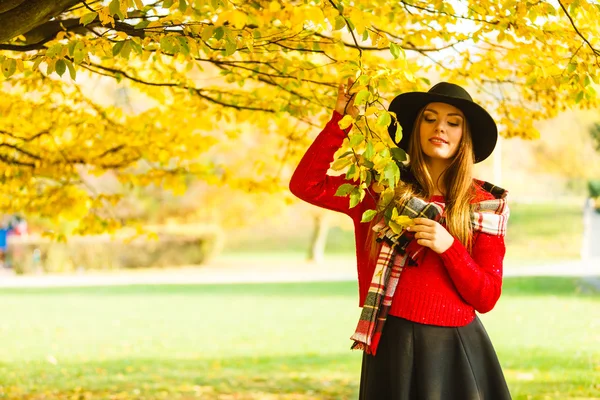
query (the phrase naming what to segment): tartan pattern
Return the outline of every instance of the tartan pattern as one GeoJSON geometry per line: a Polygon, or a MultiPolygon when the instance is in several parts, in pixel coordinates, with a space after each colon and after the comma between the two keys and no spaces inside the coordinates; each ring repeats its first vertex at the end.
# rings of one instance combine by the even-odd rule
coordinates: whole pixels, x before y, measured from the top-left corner
{"type": "MultiPolygon", "coordinates": [[[[404,230],[399,234],[394,233],[383,220],[372,228],[377,234],[376,240],[382,244],[368,293],[364,303],[355,333],[350,338],[354,341],[350,349],[360,349],[365,351],[369,354],[376,354],[377,347],[391,306],[393,297],[403,268],[418,265],[424,252],[424,247],[418,244],[414,238],[414,232],[408,232],[404,230]]],[[[506,235],[506,226],[510,212],[507,203],[507,191],[488,182],[483,182],[482,188],[493,195],[494,199],[472,203],[471,220],[473,231],[502,236],[506,235]]],[[[444,203],[428,202],[413,196],[398,210],[400,215],[405,215],[411,218],[422,217],[431,219],[438,222],[444,217],[444,203]]]]}

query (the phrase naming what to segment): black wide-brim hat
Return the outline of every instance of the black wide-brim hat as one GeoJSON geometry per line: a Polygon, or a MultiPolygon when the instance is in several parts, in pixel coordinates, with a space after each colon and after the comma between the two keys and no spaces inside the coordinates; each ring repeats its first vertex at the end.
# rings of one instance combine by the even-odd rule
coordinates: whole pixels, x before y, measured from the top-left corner
{"type": "Polygon", "coordinates": [[[411,92],[403,93],[395,97],[390,104],[388,111],[395,112],[402,129],[402,138],[398,144],[394,139],[397,127],[395,119],[388,127],[388,131],[395,144],[403,150],[408,151],[409,140],[419,111],[426,105],[433,102],[442,102],[455,106],[463,112],[468,121],[472,138],[475,159],[474,163],[479,163],[489,157],[493,151],[497,142],[498,134],[496,123],[488,112],[474,101],[467,91],[458,85],[446,82],[440,82],[432,87],[428,92],[411,92]]]}

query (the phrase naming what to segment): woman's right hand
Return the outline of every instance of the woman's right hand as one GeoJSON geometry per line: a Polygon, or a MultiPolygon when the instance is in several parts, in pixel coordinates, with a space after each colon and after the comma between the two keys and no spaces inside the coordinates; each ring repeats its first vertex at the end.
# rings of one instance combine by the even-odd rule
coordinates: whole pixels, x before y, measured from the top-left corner
{"type": "Polygon", "coordinates": [[[338,88],[338,94],[336,103],[335,110],[343,116],[347,114],[352,116],[354,119],[359,113],[358,107],[354,106],[354,100],[357,93],[351,94],[349,93],[350,89],[354,83],[354,81],[352,78],[348,78],[347,84],[345,84],[341,81],[338,88]]]}

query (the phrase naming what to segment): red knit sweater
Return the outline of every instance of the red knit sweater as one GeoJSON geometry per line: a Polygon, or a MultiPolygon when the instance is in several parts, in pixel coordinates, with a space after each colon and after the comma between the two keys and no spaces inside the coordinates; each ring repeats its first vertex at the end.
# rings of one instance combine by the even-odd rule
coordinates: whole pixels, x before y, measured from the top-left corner
{"type": "MultiPolygon", "coordinates": [[[[505,252],[504,237],[476,232],[471,255],[456,237],[450,248],[440,255],[428,248],[420,266],[406,267],[403,271],[394,296],[390,314],[421,323],[443,326],[464,326],[474,319],[476,310],[481,313],[491,311],[500,296],[502,280],[502,265],[505,252]]],[[[358,206],[349,209],[349,198],[333,195],[342,183],[356,183],[342,176],[328,176],[327,172],[336,152],[339,148],[351,127],[343,131],[339,128],[338,121],[343,117],[335,111],[331,119],[306,152],[293,174],[289,186],[292,193],[301,199],[317,206],[344,213],[351,217],[354,223],[359,290],[359,307],[364,304],[375,266],[374,262],[368,262],[368,250],[365,246],[369,224],[360,222],[364,209],[375,209],[376,200],[368,195],[358,206]]],[[[491,194],[481,189],[475,201],[494,198],[491,194]]],[[[444,202],[443,196],[433,196],[430,201],[444,202]]]]}

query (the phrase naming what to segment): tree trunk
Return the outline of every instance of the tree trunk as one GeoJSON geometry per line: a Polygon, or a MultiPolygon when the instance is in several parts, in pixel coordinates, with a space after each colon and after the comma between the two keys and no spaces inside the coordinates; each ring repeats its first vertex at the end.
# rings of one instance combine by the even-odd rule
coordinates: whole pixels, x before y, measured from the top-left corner
{"type": "Polygon", "coordinates": [[[324,255],[327,237],[328,230],[329,226],[327,216],[319,214],[315,216],[314,221],[314,225],[313,234],[311,240],[308,258],[309,261],[317,263],[322,263],[324,260],[324,255]]]}

